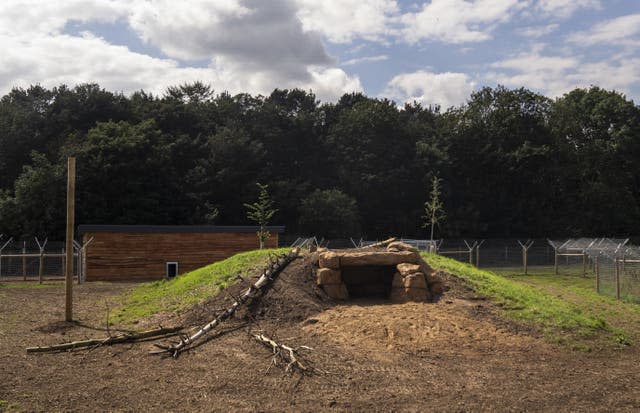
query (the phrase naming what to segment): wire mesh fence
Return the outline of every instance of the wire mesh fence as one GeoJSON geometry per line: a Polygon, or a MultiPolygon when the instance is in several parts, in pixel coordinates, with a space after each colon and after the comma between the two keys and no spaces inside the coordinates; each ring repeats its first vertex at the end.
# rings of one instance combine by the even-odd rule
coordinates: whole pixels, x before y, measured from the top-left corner
{"type": "MultiPolygon", "coordinates": [[[[592,277],[596,288],[601,294],[634,302],[640,302],[640,246],[627,245],[629,239],[599,238],[577,238],[556,240],[538,239],[444,239],[435,241],[401,238],[402,241],[412,245],[421,251],[433,251],[441,255],[482,268],[493,270],[501,274],[566,275],[592,277]]],[[[321,240],[320,245],[335,249],[361,247],[381,240],[355,239],[321,240]]]]}
{"type": "MultiPolygon", "coordinates": [[[[3,240],[0,244],[0,281],[47,279],[60,279],[64,277],[66,258],[64,247],[64,242],[43,242],[35,240],[26,241],[3,240]]],[[[74,249],[74,258],[73,273],[76,278],[82,267],[82,253],[74,249]]]]}

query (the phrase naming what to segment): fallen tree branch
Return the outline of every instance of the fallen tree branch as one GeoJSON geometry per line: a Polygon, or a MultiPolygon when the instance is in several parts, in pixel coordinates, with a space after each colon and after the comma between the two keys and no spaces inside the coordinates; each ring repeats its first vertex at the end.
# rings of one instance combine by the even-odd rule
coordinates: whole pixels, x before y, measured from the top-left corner
{"type": "MultiPolygon", "coordinates": [[[[222,322],[230,317],[244,304],[249,300],[255,297],[258,293],[262,292],[285,267],[298,256],[299,250],[295,247],[292,251],[285,255],[279,257],[272,261],[255,283],[250,285],[244,294],[234,299],[234,303],[214,319],[199,330],[190,337],[181,337],[179,342],[171,345],[153,344],[157,347],[171,354],[174,358],[187,349],[195,342],[212,330],[222,322]]],[[[153,354],[161,354],[162,352],[153,352],[153,354]]]]}
{"type": "Polygon", "coordinates": [[[386,246],[389,244],[396,241],[397,239],[394,237],[383,241],[364,246],[359,248],[360,249],[364,249],[382,247],[386,246]]]}
{"type": "Polygon", "coordinates": [[[297,352],[300,349],[313,350],[309,347],[305,346],[300,346],[295,349],[286,345],[278,343],[274,340],[262,333],[255,333],[251,335],[253,338],[267,347],[271,348],[273,352],[273,356],[272,365],[276,365],[278,357],[288,362],[284,372],[288,372],[295,368],[304,372],[309,371],[310,367],[305,364],[301,361],[301,358],[297,352]]]}
{"type": "Polygon", "coordinates": [[[173,328],[160,328],[137,333],[124,333],[104,338],[92,339],[65,343],[48,346],[29,347],[25,350],[29,353],[42,352],[57,352],[87,347],[116,344],[116,343],[133,342],[152,338],[165,337],[179,333],[182,327],[175,327],[173,328]]]}

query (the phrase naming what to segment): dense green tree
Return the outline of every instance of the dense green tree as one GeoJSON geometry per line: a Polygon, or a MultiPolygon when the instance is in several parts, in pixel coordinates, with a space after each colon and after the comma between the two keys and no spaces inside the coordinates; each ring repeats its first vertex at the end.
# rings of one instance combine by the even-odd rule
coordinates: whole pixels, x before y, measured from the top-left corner
{"type": "Polygon", "coordinates": [[[336,103],[320,103],[311,91],[278,89],[267,95],[216,93],[206,83],[194,82],[168,88],[160,97],[141,91],[128,96],[107,91],[94,84],[48,89],[38,86],[14,89],[0,99],[0,232],[14,237],[46,234],[51,239],[63,237],[66,157],[74,154],[78,159],[77,217],[79,223],[182,224],[249,224],[243,205],[256,199],[255,181],[267,184],[278,210],[272,222],[286,225],[288,233],[313,233],[330,237],[360,236],[376,238],[392,235],[420,237],[425,191],[436,175],[442,178],[442,200],[447,207],[447,223],[440,236],[503,237],[520,236],[637,235],[640,211],[640,108],[624,95],[595,87],[575,90],[554,101],[526,89],[484,88],[472,94],[466,104],[441,112],[438,107],[423,107],[415,102],[399,107],[389,100],[370,98],[361,93],[344,94],[336,103]]]}
{"type": "Polygon", "coordinates": [[[339,238],[346,238],[357,236],[360,232],[360,219],[356,200],[337,189],[331,189],[323,190],[317,189],[303,199],[300,205],[300,216],[299,220],[300,224],[299,228],[301,232],[307,235],[328,238],[326,239],[339,238]]]}

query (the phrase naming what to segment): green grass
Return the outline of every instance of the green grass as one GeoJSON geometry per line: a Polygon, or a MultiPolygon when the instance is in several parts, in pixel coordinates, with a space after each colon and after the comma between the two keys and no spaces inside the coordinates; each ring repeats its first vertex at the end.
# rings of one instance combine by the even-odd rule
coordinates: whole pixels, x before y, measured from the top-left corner
{"type": "Polygon", "coordinates": [[[63,282],[46,283],[40,284],[37,282],[15,282],[0,282],[0,289],[35,289],[56,288],[60,288],[64,286],[63,282]]]}
{"type": "Polygon", "coordinates": [[[531,286],[548,294],[576,305],[586,314],[604,319],[611,328],[614,335],[614,340],[621,344],[629,344],[633,341],[640,341],[640,305],[631,302],[619,301],[612,297],[599,294],[595,291],[595,277],[581,277],[582,272],[555,276],[552,270],[548,272],[541,270],[525,276],[523,273],[511,272],[509,278],[520,283],[531,286]]]}
{"type": "MultiPolygon", "coordinates": [[[[587,348],[594,344],[588,341],[603,339],[609,343],[628,344],[625,331],[611,326],[602,315],[595,311],[588,311],[589,303],[585,302],[579,304],[565,299],[561,296],[554,295],[535,286],[522,282],[519,278],[501,276],[493,272],[478,269],[469,265],[437,255],[424,254],[425,258],[432,267],[455,275],[467,281],[476,292],[490,298],[500,305],[506,316],[528,323],[541,330],[547,338],[554,342],[567,344],[580,348],[587,348]]],[[[591,295],[591,299],[608,301],[606,297],[591,295]]]]}
{"type": "Polygon", "coordinates": [[[270,254],[287,252],[289,249],[266,249],[241,253],[224,260],[181,275],[171,280],[164,280],[141,284],[124,295],[122,306],[116,309],[112,317],[113,322],[129,323],[156,313],[169,312],[177,313],[210,297],[234,282],[238,274],[254,273],[262,268],[266,263],[270,254]]]}

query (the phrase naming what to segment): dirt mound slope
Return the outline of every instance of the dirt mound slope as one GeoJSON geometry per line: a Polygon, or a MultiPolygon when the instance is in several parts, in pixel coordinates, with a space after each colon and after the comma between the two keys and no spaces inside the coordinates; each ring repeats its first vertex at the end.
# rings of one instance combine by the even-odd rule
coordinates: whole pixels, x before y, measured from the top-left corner
{"type": "MultiPolygon", "coordinates": [[[[0,398],[18,411],[290,411],[294,412],[349,411],[637,411],[640,401],[636,391],[638,370],[636,350],[611,354],[570,353],[551,346],[529,331],[502,319],[497,308],[468,289],[459,279],[441,274],[449,288],[436,302],[395,304],[382,300],[332,301],[316,287],[310,259],[306,257],[295,260],[283,271],[263,297],[212,332],[207,341],[174,359],[149,355],[152,343],[106,347],[60,354],[26,355],[23,349],[30,345],[105,335],[103,331],[88,330],[81,325],[102,325],[105,313],[95,310],[97,298],[115,297],[131,285],[80,285],[75,296],[78,318],[83,321],[70,330],[45,334],[61,316],[61,311],[41,312],[42,308],[60,308],[64,289],[0,291],[0,398]],[[272,367],[272,353],[245,333],[247,328],[261,331],[292,347],[307,346],[314,350],[300,352],[315,370],[314,374],[285,373],[282,364],[272,367]]],[[[171,321],[196,326],[206,323],[247,287],[242,281],[171,321]]]]}
{"type": "MultiPolygon", "coordinates": [[[[265,294],[253,300],[247,308],[238,311],[235,318],[246,321],[259,320],[270,320],[278,322],[298,322],[335,304],[321,289],[317,287],[312,261],[308,256],[303,256],[290,263],[276,278],[265,294]]],[[[177,322],[186,326],[196,326],[204,324],[211,320],[213,316],[231,305],[236,297],[240,296],[248,288],[249,284],[254,282],[259,278],[256,270],[256,276],[241,280],[202,303],[185,312],[177,322]]]]}

